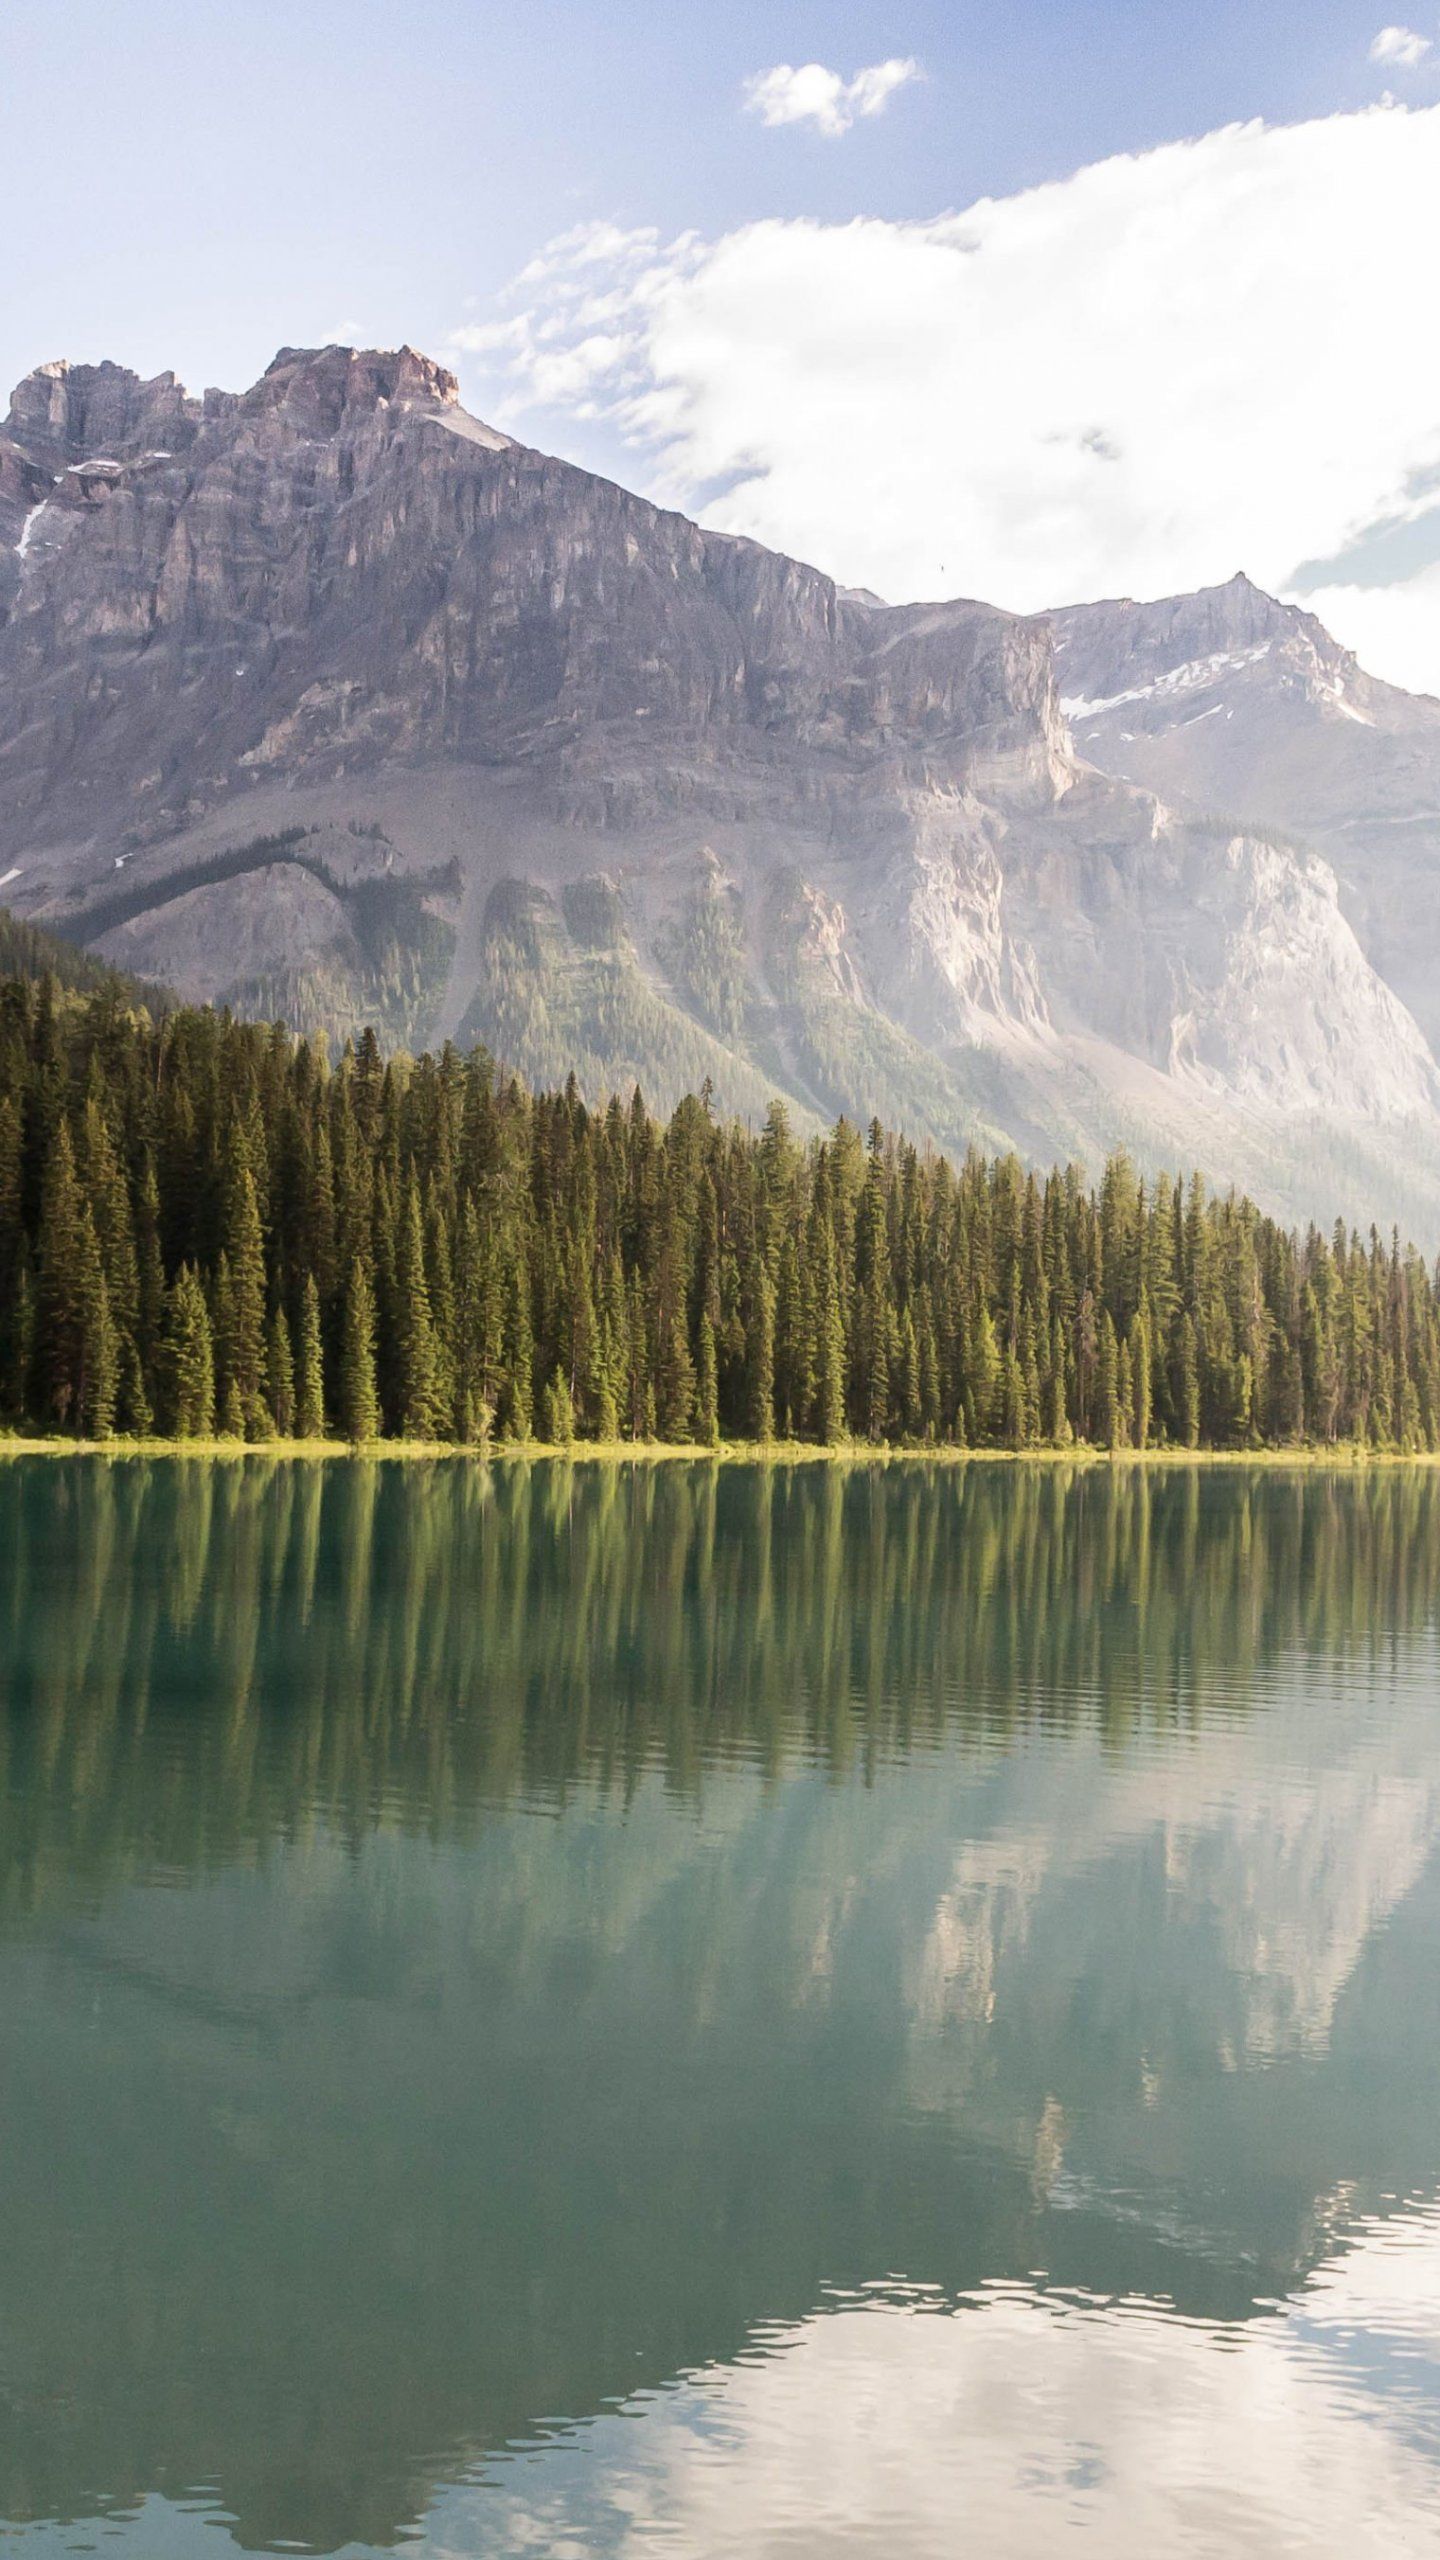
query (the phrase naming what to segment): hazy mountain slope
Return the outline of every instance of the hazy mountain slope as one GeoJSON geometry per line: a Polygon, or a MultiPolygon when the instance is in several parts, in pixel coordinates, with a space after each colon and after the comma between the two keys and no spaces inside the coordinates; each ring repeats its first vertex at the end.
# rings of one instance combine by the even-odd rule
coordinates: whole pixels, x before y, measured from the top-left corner
{"type": "Polygon", "coordinates": [[[286,350],[251,392],[189,400],[169,375],[147,384],[115,367],[47,367],[16,392],[0,458],[0,875],[16,904],[120,960],[199,992],[341,1028],[375,1012],[396,1037],[484,1036],[517,1066],[548,1078],[575,1064],[593,1090],[638,1075],[659,1104],[709,1075],[721,1103],[753,1113],[778,1089],[804,1114],[880,1113],[950,1145],[1007,1139],[1045,1160],[1126,1140],[1146,1159],[1195,1158],[1285,1209],[1390,1216],[1440,1237],[1440,1083],[1426,1037],[1359,946],[1326,863],[1250,823],[1215,825],[1081,761],[1060,708],[1049,624],[966,603],[884,609],[761,547],[719,536],[468,419],[449,375],[419,355],[286,350]]]}
{"type": "Polygon", "coordinates": [[[1145,605],[1121,602],[1071,608],[1051,616],[1062,690],[1079,749],[1090,760],[1172,798],[1235,813],[1251,825],[1296,833],[1325,855],[1339,876],[1343,908],[1374,965],[1412,1011],[1433,1044],[1440,1034],[1440,704],[1368,677],[1312,616],[1275,601],[1240,576],[1225,587],[1145,605]]]}

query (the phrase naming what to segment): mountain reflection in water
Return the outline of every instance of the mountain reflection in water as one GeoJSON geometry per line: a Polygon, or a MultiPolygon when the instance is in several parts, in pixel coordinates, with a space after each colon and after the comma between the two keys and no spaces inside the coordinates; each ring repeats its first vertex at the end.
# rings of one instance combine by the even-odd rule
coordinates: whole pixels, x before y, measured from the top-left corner
{"type": "Polygon", "coordinates": [[[1440,1481],[1428,1473],[971,1467],[152,1464],[43,1461],[0,1469],[0,2195],[0,2513],[23,2560],[84,2547],[185,2559],[222,2548],[725,2554],[1029,2552],[1072,2536],[1108,2553],[1440,2550],[1440,1860],[1440,1481]]]}

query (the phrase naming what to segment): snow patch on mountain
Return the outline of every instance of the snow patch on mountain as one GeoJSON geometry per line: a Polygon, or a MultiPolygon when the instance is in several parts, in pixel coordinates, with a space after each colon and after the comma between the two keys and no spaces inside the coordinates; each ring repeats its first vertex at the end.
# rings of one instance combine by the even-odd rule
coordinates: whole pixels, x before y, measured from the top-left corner
{"type": "Polygon", "coordinates": [[[1244,650],[1216,653],[1181,665],[1144,684],[1098,699],[1061,696],[1061,714],[1076,724],[1098,719],[1124,706],[1143,701],[1166,701],[1214,684],[1226,676],[1250,667],[1269,655],[1275,644],[1270,640],[1244,650]]]}

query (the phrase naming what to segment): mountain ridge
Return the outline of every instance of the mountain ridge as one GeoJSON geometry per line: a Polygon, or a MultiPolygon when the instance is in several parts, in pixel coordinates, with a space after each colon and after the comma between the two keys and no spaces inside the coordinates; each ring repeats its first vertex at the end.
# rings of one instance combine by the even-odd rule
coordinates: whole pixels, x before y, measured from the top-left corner
{"type": "MultiPolygon", "coordinates": [[[[1030,1158],[1097,1157],[1122,1140],[1147,1164],[1193,1156],[1280,1208],[1386,1216],[1440,1239],[1440,1085],[1428,1027],[1367,953],[1380,928],[1328,850],[1269,816],[1120,768],[1120,715],[1085,670],[1164,669],[1165,641],[1119,606],[1024,618],[969,600],[890,607],[844,594],[819,569],[705,528],[469,418],[449,372],[417,351],[283,350],[249,392],[189,396],[170,373],[145,382],[120,367],[43,367],[16,391],[0,445],[0,890],[28,915],[184,990],[342,1030],[372,1011],[393,1037],[478,1036],[541,1083],[574,1065],[596,1092],[638,1078],[661,1105],[708,1075],[722,1101],[752,1115],[777,1090],[806,1118],[880,1115],[942,1145],[1015,1143],[1030,1158]]],[[[1279,606],[1245,582],[1210,623],[1275,656],[1279,606]]]]}
{"type": "Polygon", "coordinates": [[[1440,1039],[1440,924],[1435,915],[1434,881],[1440,864],[1440,700],[1409,694],[1367,674],[1313,615],[1240,582],[1146,605],[1125,601],[1061,609],[1052,615],[1069,717],[1083,753],[1105,768],[1182,803],[1224,807],[1249,824],[1290,830],[1316,849],[1335,870],[1344,911],[1370,956],[1416,1017],[1432,1046],[1440,1039]]]}

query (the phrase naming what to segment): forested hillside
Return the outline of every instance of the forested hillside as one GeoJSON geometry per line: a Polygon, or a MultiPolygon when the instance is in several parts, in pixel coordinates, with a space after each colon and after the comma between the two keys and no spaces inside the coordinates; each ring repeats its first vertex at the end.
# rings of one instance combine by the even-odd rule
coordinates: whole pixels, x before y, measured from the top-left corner
{"type": "Polygon", "coordinates": [[[123,992],[135,1000],[143,999],[155,1011],[165,1011],[170,1000],[161,990],[141,986],[78,946],[21,919],[0,906],[0,982],[13,978],[36,982],[48,976],[54,979],[58,990],[95,994],[108,989],[123,992]]]}
{"type": "Polygon", "coordinates": [[[1118,1156],[1096,1192],[1073,1170],[1039,1180],[1012,1158],[952,1165],[874,1127],[797,1144],[778,1105],[756,1135],[688,1098],[663,1127],[634,1099],[590,1110],[575,1087],[533,1096],[479,1052],[386,1061],[369,1031],[333,1070],[316,1045],[200,1009],[153,1019],[113,986],[85,998],[16,976],[0,986],[0,1412],[7,1427],[77,1434],[399,1437],[461,1441],[792,1439],[928,1445],[1259,1446],[1348,1439],[1414,1449],[1440,1443],[1440,1311],[1434,1274],[1397,1240],[1287,1233],[1244,1200],[1207,1198],[1198,1179],[1144,1185],[1118,1156]]]}

